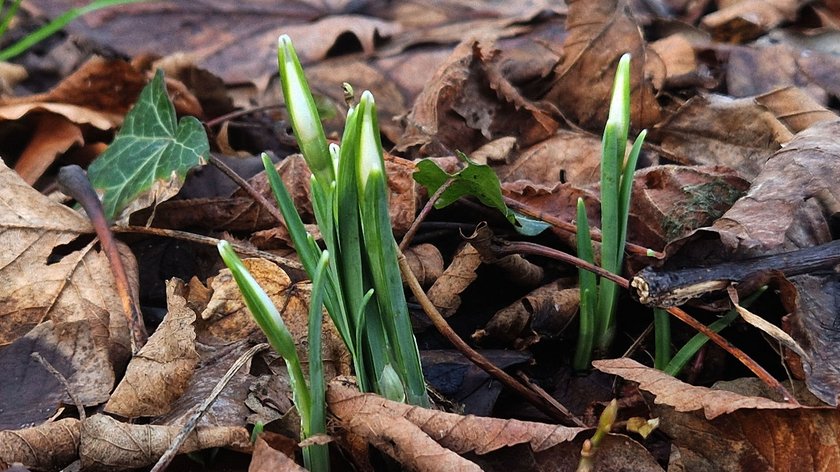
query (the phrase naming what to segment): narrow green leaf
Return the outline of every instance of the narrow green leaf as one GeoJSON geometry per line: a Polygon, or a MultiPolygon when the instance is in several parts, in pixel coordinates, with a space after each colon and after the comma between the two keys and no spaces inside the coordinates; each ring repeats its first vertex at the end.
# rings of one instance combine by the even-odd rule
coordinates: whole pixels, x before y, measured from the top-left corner
{"type": "MultiPolygon", "coordinates": [[[[309,371],[311,402],[311,414],[309,428],[307,437],[319,434],[326,434],[326,402],[325,398],[326,384],[324,374],[321,342],[323,319],[323,303],[326,286],[326,269],[329,262],[329,251],[323,251],[312,280],[312,287],[308,317],[308,343],[309,371]]],[[[309,470],[318,471],[329,471],[329,453],[327,444],[307,446],[309,461],[306,465],[309,470]]]]}
{"type": "Polygon", "coordinates": [[[102,193],[102,201],[106,216],[112,220],[123,212],[125,217],[131,211],[148,207],[172,197],[178,192],[187,172],[192,168],[205,162],[205,158],[209,153],[209,144],[201,123],[194,117],[185,117],[177,124],[174,108],[167,94],[162,70],[158,70],[153,80],[143,89],[137,102],[127,115],[122,127],[111,145],[88,167],[88,175],[94,188],[102,193]]]}
{"type": "Polygon", "coordinates": [[[654,320],[655,351],[654,360],[654,368],[661,370],[665,368],[671,360],[671,343],[670,316],[667,311],[660,308],[654,308],[653,312],[654,320]]]}

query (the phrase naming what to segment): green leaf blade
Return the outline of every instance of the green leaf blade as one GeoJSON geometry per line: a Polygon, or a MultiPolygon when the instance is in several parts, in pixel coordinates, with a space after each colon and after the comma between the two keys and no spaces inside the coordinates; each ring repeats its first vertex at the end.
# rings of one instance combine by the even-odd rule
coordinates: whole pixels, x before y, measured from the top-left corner
{"type": "Polygon", "coordinates": [[[94,188],[100,192],[106,216],[110,219],[124,219],[133,211],[151,206],[174,196],[180,188],[189,170],[205,162],[205,157],[209,155],[209,144],[201,123],[195,117],[184,117],[177,123],[174,108],[166,92],[162,70],[157,72],[153,80],[143,89],[137,102],[127,115],[122,127],[111,145],[88,167],[88,175],[94,188]]]}

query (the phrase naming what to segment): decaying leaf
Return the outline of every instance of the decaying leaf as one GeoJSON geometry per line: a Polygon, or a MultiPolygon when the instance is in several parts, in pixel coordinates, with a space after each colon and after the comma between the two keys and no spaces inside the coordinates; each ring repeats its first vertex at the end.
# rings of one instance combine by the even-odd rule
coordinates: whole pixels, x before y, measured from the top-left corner
{"type": "Polygon", "coordinates": [[[464,416],[420,408],[388,400],[373,394],[361,394],[355,385],[347,383],[347,379],[338,378],[329,383],[327,394],[327,400],[331,412],[343,422],[349,422],[360,415],[380,415],[394,419],[402,418],[417,426],[427,435],[442,446],[460,454],[471,452],[478,454],[484,454],[503,447],[526,443],[535,451],[541,451],[571,440],[586,429],[515,420],[470,416],[464,416]]]}
{"type": "Polygon", "coordinates": [[[461,304],[460,295],[477,277],[476,270],[481,263],[480,256],[473,246],[467,242],[454,257],[452,262],[444,271],[428,291],[428,297],[441,312],[443,316],[451,316],[461,304]]]}
{"type": "Polygon", "coordinates": [[[162,415],[171,409],[174,401],[181,396],[191,379],[198,363],[199,357],[195,349],[195,331],[193,325],[197,315],[176,292],[176,282],[170,281],[167,285],[168,312],[161,323],[145,345],[130,361],[125,374],[105,407],[105,411],[126,418],[149,417],[162,415]]]}
{"type": "Polygon", "coordinates": [[[656,397],[655,402],[673,407],[677,412],[691,412],[701,410],[707,419],[712,420],[720,416],[739,410],[790,410],[804,407],[763,397],[745,396],[733,392],[689,385],[661,371],[645,366],[628,358],[597,360],[592,362],[593,366],[600,371],[615,375],[629,381],[638,382],[641,389],[650,392],[656,397]]]}
{"type": "Polygon", "coordinates": [[[45,423],[39,426],[17,430],[0,431],[0,465],[7,464],[20,463],[29,468],[39,470],[62,470],[78,458],[78,450],[80,438],[81,422],[74,418],[65,418],[57,421],[45,423]]]}
{"type": "MultiPolygon", "coordinates": [[[[97,414],[86,419],[82,424],[81,438],[79,446],[79,455],[83,469],[92,471],[141,468],[153,464],[167,449],[181,429],[181,426],[156,426],[124,423],[103,414],[97,414]]],[[[216,447],[227,447],[246,451],[250,449],[248,430],[242,427],[201,427],[192,432],[179,450],[180,454],[216,447]]]]}
{"type": "Polygon", "coordinates": [[[705,16],[702,20],[701,25],[712,33],[716,40],[731,42],[742,42],[758,36],[786,20],[794,20],[799,7],[805,2],[799,0],[744,0],[731,3],[727,6],[705,16]]]}
{"type": "Polygon", "coordinates": [[[442,276],[444,269],[442,256],[438,248],[431,244],[424,243],[409,247],[403,252],[414,274],[421,286],[429,286],[442,276]]]}
{"type": "Polygon", "coordinates": [[[257,439],[254,445],[254,449],[251,461],[249,465],[248,472],[272,472],[276,471],[301,472],[305,472],[306,469],[298,465],[293,459],[295,451],[294,442],[284,436],[268,432],[264,432],[257,439]],[[281,447],[285,445],[288,447],[281,447]]]}

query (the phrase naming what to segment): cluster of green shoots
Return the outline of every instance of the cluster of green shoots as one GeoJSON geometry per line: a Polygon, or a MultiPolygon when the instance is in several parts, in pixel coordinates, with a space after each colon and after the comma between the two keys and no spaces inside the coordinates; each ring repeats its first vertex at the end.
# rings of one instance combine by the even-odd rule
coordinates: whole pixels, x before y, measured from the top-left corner
{"type": "MultiPolygon", "coordinates": [[[[601,187],[601,241],[600,264],[603,269],[618,275],[622,266],[626,237],[633,175],[646,134],[646,130],[639,134],[625,160],[630,120],[630,54],[625,54],[620,59],[616,73],[608,116],[602,140],[602,156],[600,169],[601,187]]],[[[615,316],[618,287],[613,281],[598,277],[587,270],[579,269],[580,300],[580,326],[578,343],[573,362],[574,367],[579,370],[588,369],[594,351],[606,353],[611,345],[615,334],[615,316]]],[[[583,200],[579,199],[577,203],[577,251],[580,258],[592,264],[595,260],[589,225],[583,200]]]]}
{"type": "MultiPolygon", "coordinates": [[[[349,109],[340,146],[327,142],[313,98],[290,39],[284,35],[279,39],[278,60],[283,92],[293,129],[303,155],[312,173],[311,186],[314,212],[325,249],[307,232],[288,192],[268,157],[264,153],[263,160],[270,183],[301,263],[312,280],[312,298],[309,313],[309,386],[305,380],[292,338],[276,308],[250,275],[226,242],[219,243],[219,250],[239,286],[247,305],[274,348],[284,358],[290,374],[295,403],[300,414],[303,438],[325,432],[324,380],[320,349],[321,311],[324,304],[350,354],[360,388],[367,392],[375,392],[390,399],[421,406],[429,406],[417,345],[412,330],[397,260],[397,245],[392,232],[388,208],[388,190],[374,98],[369,92],[364,92],[357,106],[349,109]]],[[[304,447],[304,463],[311,470],[326,470],[329,464],[325,445],[304,447]]]]}
{"type": "MultiPolygon", "coordinates": [[[[7,47],[0,50],[0,61],[6,61],[21,54],[35,45],[51,36],[79,17],[103,8],[132,3],[137,3],[146,0],[95,0],[84,6],[69,9],[54,19],[7,47]]],[[[19,9],[22,0],[13,0],[10,5],[6,5],[6,0],[0,0],[0,37],[6,33],[19,9]]]]}

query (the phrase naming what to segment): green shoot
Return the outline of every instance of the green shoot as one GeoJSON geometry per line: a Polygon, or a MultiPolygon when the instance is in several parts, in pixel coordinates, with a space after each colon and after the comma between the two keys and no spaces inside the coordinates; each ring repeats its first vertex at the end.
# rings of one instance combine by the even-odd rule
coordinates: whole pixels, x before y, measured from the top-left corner
{"type": "MultiPolygon", "coordinates": [[[[103,8],[139,2],[148,0],[96,0],[84,6],[69,9],[48,23],[6,48],[0,50],[0,60],[7,61],[21,54],[38,43],[51,36],[79,17],[103,8]]],[[[14,15],[17,11],[21,0],[15,0],[8,10],[2,13],[0,20],[0,36],[6,31],[14,15]]]]}
{"type": "MultiPolygon", "coordinates": [[[[246,268],[227,241],[220,241],[218,245],[219,253],[234,277],[248,309],[266,336],[271,346],[284,360],[289,374],[294,403],[301,418],[301,435],[303,440],[313,435],[326,433],[325,388],[320,349],[321,317],[324,274],[329,258],[326,250],[320,257],[314,273],[309,316],[309,356],[311,380],[311,387],[307,385],[293,339],[276,307],[246,268]]],[[[327,445],[312,445],[304,448],[303,452],[305,466],[311,470],[329,470],[329,464],[327,445]]]]}
{"type": "Polygon", "coordinates": [[[654,308],[653,312],[654,322],[655,343],[654,364],[654,368],[662,370],[668,365],[671,360],[670,316],[666,310],[659,308],[654,308]]]}
{"type": "MultiPolygon", "coordinates": [[[[369,92],[363,93],[358,107],[349,109],[340,147],[328,146],[315,104],[291,41],[287,36],[280,36],[278,51],[278,60],[283,91],[294,132],[305,160],[314,174],[311,184],[315,215],[325,246],[332,256],[325,270],[324,303],[352,357],[360,388],[419,405],[428,405],[419,353],[412,331],[396,257],[396,242],[393,237],[388,210],[388,195],[382,150],[373,97],[369,92]]],[[[305,269],[311,276],[321,250],[305,229],[282,182],[270,162],[264,156],[264,162],[275,197],[305,269]]]]}
{"type": "MultiPolygon", "coordinates": [[[[643,130],[636,139],[626,160],[625,154],[630,122],[630,55],[625,53],[620,59],[613,88],[609,113],[602,140],[601,181],[601,225],[602,241],[600,255],[601,267],[610,272],[617,274],[621,271],[626,240],[633,175],[646,134],[643,130]]],[[[588,369],[593,350],[603,353],[608,351],[615,334],[615,316],[618,287],[614,282],[581,271],[580,279],[581,301],[581,317],[579,342],[573,363],[576,370],[588,369]]],[[[591,238],[583,202],[579,200],[577,210],[577,243],[579,257],[590,262],[594,262],[591,238]]]]}

